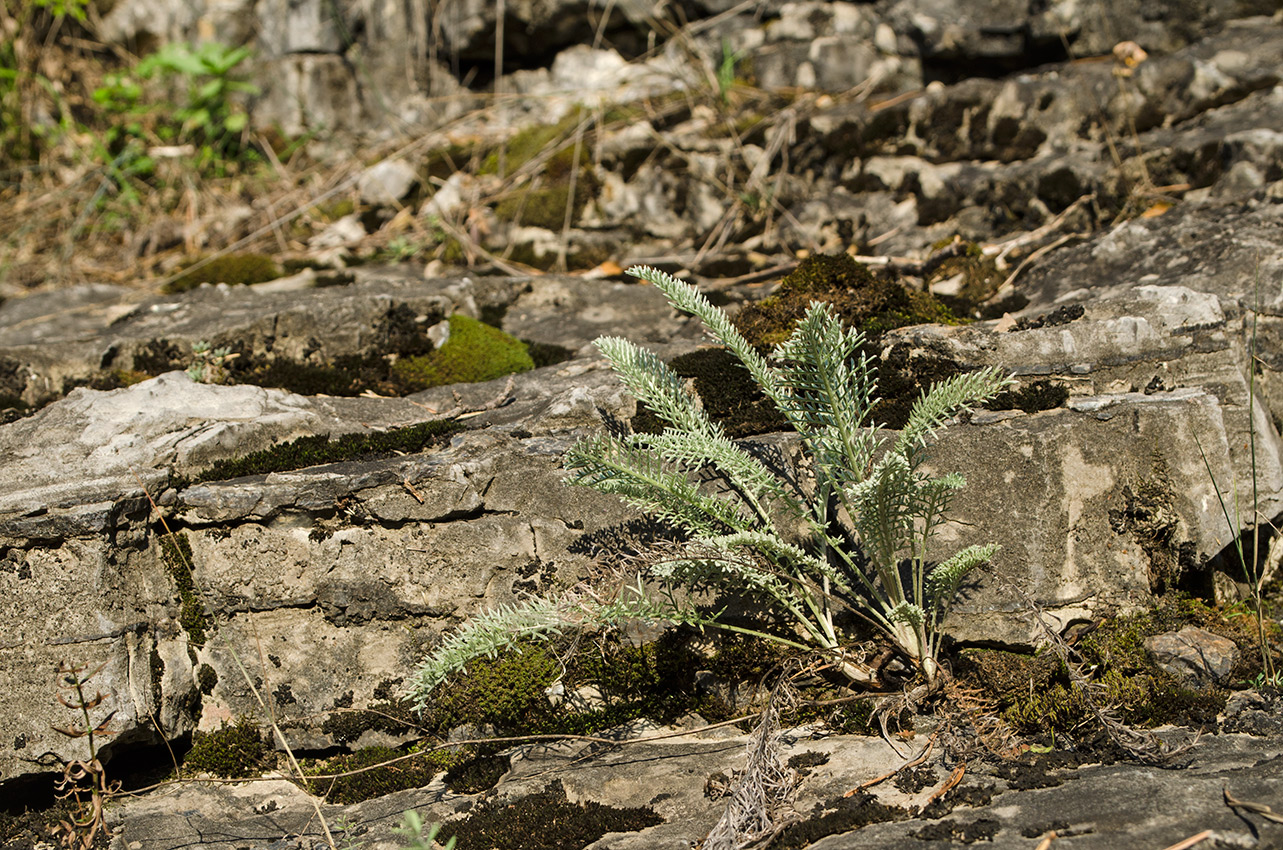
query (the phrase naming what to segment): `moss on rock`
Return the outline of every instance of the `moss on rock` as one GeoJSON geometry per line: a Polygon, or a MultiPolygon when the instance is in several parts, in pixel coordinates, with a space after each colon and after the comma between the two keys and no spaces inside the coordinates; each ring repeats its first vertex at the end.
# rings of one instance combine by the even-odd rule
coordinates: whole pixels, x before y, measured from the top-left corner
{"type": "Polygon", "coordinates": [[[523,343],[500,330],[463,315],[456,314],[449,318],[450,336],[441,348],[425,354],[398,360],[392,367],[392,378],[410,393],[431,387],[457,383],[483,382],[506,375],[534,369],[534,363],[523,343]]]}
{"type": "Polygon", "coordinates": [[[456,837],[461,848],[486,847],[495,850],[562,850],[566,848],[585,847],[610,832],[631,832],[662,823],[663,819],[650,808],[614,808],[594,802],[570,803],[560,782],[556,781],[542,791],[514,801],[498,800],[484,801],[462,819],[445,823],[438,835],[440,842],[456,837]]]}
{"type": "Polygon", "coordinates": [[[351,804],[403,790],[427,785],[455,759],[445,750],[411,755],[389,747],[376,746],[313,763],[306,771],[314,775],[330,775],[362,771],[352,775],[329,779],[316,779],[309,782],[312,791],[332,803],[351,804]]]}
{"type": "MultiPolygon", "coordinates": [[[[1169,724],[1215,726],[1217,715],[1223,707],[1228,691],[1216,686],[1192,687],[1155,666],[1145,647],[1146,638],[1194,624],[1233,639],[1247,655],[1253,640],[1249,630],[1225,620],[1220,613],[1193,599],[1180,597],[1164,599],[1152,610],[1100,622],[1074,645],[1077,652],[1102,689],[1095,701],[1101,708],[1113,708],[1124,723],[1146,727],[1169,724]]],[[[1072,732],[1084,722],[1095,722],[1087,700],[1070,682],[1062,664],[1051,652],[1033,656],[995,650],[973,650],[962,653],[956,669],[960,678],[982,689],[997,705],[998,714],[1015,729],[1024,734],[1072,732]]]]}
{"type": "Polygon", "coordinates": [[[1037,380],[1013,390],[1001,392],[982,405],[987,410],[1010,410],[1017,409],[1027,413],[1032,413],[1061,407],[1069,398],[1069,389],[1064,385],[1050,380],[1037,380]]]}
{"type": "Polygon", "coordinates": [[[204,283],[225,283],[233,285],[247,285],[265,282],[281,277],[284,272],[280,265],[268,255],[256,253],[235,253],[209,259],[199,259],[191,264],[191,269],[173,280],[164,287],[166,293],[178,293],[192,289],[204,283]]]}
{"type": "Polygon", "coordinates": [[[331,736],[336,743],[345,745],[355,743],[365,732],[373,730],[392,735],[404,735],[418,728],[414,722],[412,703],[396,696],[396,689],[401,683],[400,679],[383,681],[374,691],[374,701],[365,710],[351,710],[352,692],[347,693],[341,704],[336,701],[334,713],[330,714],[322,724],[322,732],[331,736]]]}
{"type": "Polygon", "coordinates": [[[180,602],[179,622],[186,632],[190,643],[203,645],[207,639],[208,620],[203,603],[196,588],[192,572],[192,550],[185,531],[160,537],[161,557],[167,571],[175,582],[180,602]]]}
{"type": "Polygon", "coordinates": [[[520,131],[502,145],[489,153],[479,166],[478,174],[499,174],[501,160],[506,173],[511,174],[542,156],[537,179],[512,191],[495,206],[495,215],[499,220],[527,226],[542,227],[559,232],[564,225],[568,206],[572,208],[572,219],[579,215],[586,203],[597,192],[598,182],[591,165],[591,141],[587,134],[576,143],[576,129],[584,116],[583,110],[574,110],[556,123],[532,126],[520,131]],[[574,178],[574,194],[571,198],[572,174],[574,178]]]}
{"type": "Polygon", "coordinates": [[[207,696],[212,693],[218,682],[217,672],[209,664],[200,664],[197,669],[196,673],[196,677],[200,693],[207,696]]]}
{"type": "Polygon", "coordinates": [[[463,427],[456,421],[437,420],[388,431],[364,434],[354,433],[333,437],[322,435],[303,437],[239,458],[219,461],[197,476],[197,481],[216,481],[252,475],[266,474],[337,462],[374,460],[401,454],[413,454],[441,444],[463,427]]]}
{"type": "Polygon", "coordinates": [[[193,772],[205,772],[228,778],[241,778],[257,775],[266,765],[268,750],[256,723],[249,717],[242,715],[232,727],[225,724],[217,731],[210,733],[195,733],[192,747],[183,760],[183,768],[193,772]]]}
{"type": "MultiPolygon", "coordinates": [[[[730,437],[739,438],[788,429],[786,420],[765,396],[735,355],[724,349],[710,347],[674,358],[667,364],[680,378],[691,379],[705,411],[716,421],[721,423],[730,437]]],[[[648,409],[641,405],[639,411],[632,421],[633,428],[639,432],[660,433],[667,425],[648,409]]]]}
{"type": "Polygon", "coordinates": [[[441,736],[462,725],[494,729],[500,734],[593,734],[643,717],[668,724],[694,711],[713,723],[734,716],[737,691],[754,688],[783,657],[777,646],[754,638],[719,637],[711,654],[696,650],[694,633],[674,628],[652,642],[635,647],[613,634],[600,635],[593,648],[571,653],[569,644],[523,643],[493,659],[480,658],[442,684],[422,719],[425,728],[441,736]],[[583,686],[591,686],[599,696],[590,705],[577,702],[571,695],[583,686]],[[725,686],[721,690],[705,688],[695,672],[706,670],[725,686]],[[566,700],[554,707],[545,690],[559,681],[566,700]]]}
{"type": "MultiPolygon", "coordinates": [[[[1007,274],[998,269],[995,258],[985,255],[980,245],[976,243],[967,243],[965,252],[960,256],[945,260],[925,279],[928,292],[934,284],[960,277],[960,283],[955,296],[938,296],[939,300],[960,316],[975,316],[981,305],[996,294],[1007,278],[1007,274]]],[[[946,246],[947,242],[932,247],[936,249],[946,246]]]]}
{"type": "Polygon", "coordinates": [[[876,275],[846,254],[817,254],[803,260],[795,270],[783,279],[773,295],[756,304],[746,306],[735,319],[736,326],[753,345],[767,350],[786,340],[813,300],[828,303],[847,325],[858,328],[871,336],[877,336],[889,330],[907,325],[934,322],[954,324],[958,321],[945,306],[929,294],[906,288],[896,282],[876,275]]]}

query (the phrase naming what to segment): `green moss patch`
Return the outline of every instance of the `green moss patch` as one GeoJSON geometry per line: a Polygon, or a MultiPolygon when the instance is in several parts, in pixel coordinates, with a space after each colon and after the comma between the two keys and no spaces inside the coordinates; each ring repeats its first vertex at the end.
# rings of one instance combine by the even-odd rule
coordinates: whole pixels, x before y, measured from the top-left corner
{"type": "Polygon", "coordinates": [[[239,369],[234,375],[235,382],[285,389],[303,395],[326,395],[344,397],[355,397],[370,389],[381,394],[396,395],[398,390],[388,379],[388,363],[384,357],[375,355],[366,356],[350,355],[336,358],[327,364],[311,364],[285,360],[273,360],[239,369]]]}
{"type": "Polygon", "coordinates": [[[314,775],[353,774],[333,779],[317,779],[308,783],[312,792],[325,797],[330,803],[351,804],[398,791],[427,785],[452,762],[454,757],[444,750],[413,755],[405,759],[406,753],[387,747],[377,746],[362,749],[356,752],[313,763],[305,771],[314,775]]]}
{"type": "Polygon", "coordinates": [[[571,359],[575,356],[575,351],[560,345],[523,340],[529,355],[536,368],[539,368],[564,362],[571,359]]]}
{"type": "Polygon", "coordinates": [[[596,193],[598,187],[596,178],[590,168],[586,166],[578,172],[573,188],[568,176],[546,185],[533,184],[513,191],[495,206],[495,215],[499,220],[521,225],[539,227],[560,232],[565,225],[567,208],[571,207],[571,222],[580,215],[589,198],[596,193]]]}
{"type": "Polygon", "coordinates": [[[243,716],[232,726],[224,725],[217,731],[208,734],[197,732],[194,737],[192,748],[183,759],[183,769],[188,772],[205,772],[228,778],[242,778],[257,775],[267,766],[269,752],[257,725],[251,718],[243,716]]]}
{"type": "Polygon", "coordinates": [[[207,696],[212,693],[218,682],[217,672],[208,664],[200,664],[197,669],[196,674],[197,681],[200,693],[207,696]]]}
{"type": "Polygon", "coordinates": [[[463,751],[446,773],[445,780],[447,786],[457,793],[469,794],[480,793],[495,787],[503,776],[511,769],[511,760],[509,756],[497,754],[485,747],[474,753],[463,751]]]}
{"type": "Polygon", "coordinates": [[[493,728],[500,734],[589,734],[643,717],[667,724],[692,711],[713,722],[731,717],[735,708],[726,701],[728,694],[702,689],[695,672],[706,669],[731,689],[747,682],[753,688],[781,658],[779,648],[756,639],[727,637],[709,657],[693,649],[693,634],[672,629],[656,641],[639,646],[627,644],[614,635],[601,635],[591,646],[570,654],[567,646],[528,642],[493,659],[478,659],[441,686],[422,719],[427,730],[442,736],[461,724],[493,728]],[[586,684],[600,692],[600,705],[576,707],[568,697],[586,684]],[[554,707],[544,690],[560,679],[567,700],[554,707]]]}
{"type": "Polygon", "coordinates": [[[396,361],[392,367],[392,376],[410,392],[447,384],[480,382],[533,369],[534,363],[524,344],[504,332],[466,316],[456,314],[449,319],[450,336],[441,348],[425,354],[396,361]]]}
{"type": "Polygon", "coordinates": [[[1038,380],[1019,388],[999,393],[982,406],[987,410],[1010,410],[1017,409],[1027,413],[1031,413],[1058,408],[1064,405],[1069,396],[1068,388],[1062,384],[1046,380],[1038,380]]]}
{"type": "Polygon", "coordinates": [[[812,300],[829,303],[846,324],[874,337],[897,327],[931,322],[953,324],[958,322],[947,307],[927,293],[907,289],[895,281],[877,276],[846,254],[827,255],[819,254],[807,258],[782,281],[774,294],[758,303],[746,306],[735,318],[735,324],[751,344],[763,349],[769,349],[785,341],[808,310],[812,300]]]}
{"type": "Polygon", "coordinates": [[[383,681],[374,691],[374,701],[365,710],[349,710],[352,703],[352,691],[348,692],[341,704],[336,702],[335,711],[322,723],[322,732],[330,736],[336,743],[345,745],[355,743],[365,732],[373,730],[396,736],[409,734],[418,728],[414,720],[411,703],[396,696],[396,688],[400,685],[401,679],[383,681]]]}
{"type": "Polygon", "coordinates": [[[499,174],[501,159],[506,174],[513,175],[539,157],[543,157],[535,179],[511,191],[495,205],[495,214],[498,220],[559,231],[564,227],[568,207],[573,219],[581,213],[586,203],[598,191],[598,181],[592,166],[593,127],[587,128],[580,140],[576,153],[576,130],[585,114],[584,110],[574,110],[554,124],[532,126],[520,131],[486,156],[478,167],[478,174],[499,174]],[[572,174],[574,178],[574,193],[571,197],[572,174]]]}
{"type": "MultiPolygon", "coordinates": [[[[1074,645],[1103,691],[1097,705],[1114,708],[1122,722],[1147,728],[1167,724],[1213,727],[1229,692],[1217,686],[1191,687],[1152,664],[1144,645],[1146,638],[1192,624],[1228,637],[1238,643],[1244,659],[1233,675],[1242,679],[1250,675],[1252,658],[1260,659],[1254,648],[1254,636],[1244,623],[1232,622],[1197,600],[1179,598],[1163,600],[1154,610],[1103,622],[1074,645]]],[[[1079,691],[1072,686],[1058,658],[1050,652],[1032,656],[994,650],[968,650],[959,657],[956,672],[962,680],[980,688],[997,703],[997,714],[1021,734],[1073,733],[1083,723],[1096,723],[1089,706],[1079,691]]]]}
{"type": "MultiPolygon", "coordinates": [[[[948,306],[956,315],[977,317],[978,307],[996,294],[1008,275],[997,268],[995,258],[984,255],[981,246],[975,243],[968,243],[964,255],[946,260],[933,270],[925,281],[929,292],[932,285],[961,276],[961,283],[955,296],[938,296],[939,301],[948,306]]],[[[946,243],[933,247],[942,248],[946,243]]]]}
{"type": "MultiPolygon", "coordinates": [[[[557,250],[551,249],[545,244],[528,241],[509,243],[505,252],[506,258],[510,261],[542,270],[549,271],[557,268],[562,258],[557,250]]],[[[606,243],[583,244],[582,240],[572,240],[565,255],[565,267],[570,270],[581,269],[590,269],[610,259],[614,252],[614,248],[606,243]]],[[[561,224],[557,224],[554,229],[560,232],[561,224]]]]}
{"type": "MultiPolygon", "coordinates": [[[[505,170],[509,175],[539,156],[550,153],[542,172],[552,178],[556,179],[568,176],[572,167],[576,128],[582,119],[584,110],[578,109],[572,111],[555,123],[530,126],[519,131],[482,159],[477,174],[499,174],[501,159],[505,170]]],[[[591,147],[581,141],[580,148],[581,166],[590,163],[591,147]]],[[[586,132],[584,142],[589,138],[586,132]]]]}
{"type": "Polygon", "coordinates": [[[568,850],[585,847],[610,832],[632,832],[663,823],[663,819],[650,808],[614,808],[593,802],[569,803],[563,787],[558,780],[542,791],[514,801],[495,800],[482,802],[464,819],[444,823],[437,839],[444,842],[455,836],[460,848],[491,848],[495,850],[568,850]]]}
{"type": "Polygon", "coordinates": [[[180,601],[179,622],[186,632],[190,643],[202,645],[206,642],[208,621],[202,601],[196,588],[191,569],[193,561],[190,543],[185,531],[160,537],[161,555],[163,564],[176,585],[180,601]]]}
{"type": "Polygon", "coordinates": [[[451,435],[463,429],[459,423],[441,420],[377,433],[364,434],[354,433],[332,438],[327,435],[303,437],[236,459],[219,461],[196,477],[198,482],[213,481],[285,471],[336,462],[374,460],[401,454],[413,454],[441,444],[451,435]]]}
{"type": "Polygon", "coordinates": [[[327,222],[334,222],[355,212],[357,208],[354,200],[350,198],[336,198],[310,208],[309,213],[327,222]]]}
{"type": "MultiPolygon", "coordinates": [[[[445,318],[441,314],[421,316],[404,304],[397,304],[379,319],[368,335],[370,341],[362,352],[327,358],[317,353],[302,361],[254,351],[262,347],[253,341],[230,338],[213,339],[210,344],[234,354],[224,365],[230,383],[280,388],[304,395],[359,396],[369,391],[385,396],[402,396],[443,384],[484,381],[566,359],[574,353],[557,346],[539,346],[538,363],[525,344],[496,328],[461,314],[449,317],[450,339],[438,350],[424,330],[445,318]]],[[[94,388],[110,389],[173,370],[187,369],[195,360],[191,345],[158,338],[144,343],[133,356],[133,371],[102,373],[94,388]]]]}
{"type": "Polygon", "coordinates": [[[256,253],[239,253],[216,257],[207,261],[199,260],[192,264],[191,270],[184,273],[167,284],[162,290],[168,293],[178,293],[192,289],[204,283],[225,283],[233,285],[247,285],[265,282],[281,277],[285,271],[270,256],[256,253]]]}
{"type": "Polygon", "coordinates": [[[861,792],[847,797],[836,797],[816,804],[804,820],[786,827],[780,835],[767,846],[772,850],[792,850],[806,847],[830,835],[846,833],[873,823],[906,820],[910,814],[902,808],[883,805],[871,794],[861,792]]]}

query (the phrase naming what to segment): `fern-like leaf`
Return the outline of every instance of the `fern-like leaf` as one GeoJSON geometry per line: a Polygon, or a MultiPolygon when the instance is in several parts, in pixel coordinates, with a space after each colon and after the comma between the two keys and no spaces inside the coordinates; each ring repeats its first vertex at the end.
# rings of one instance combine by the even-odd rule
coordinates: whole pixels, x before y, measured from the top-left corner
{"type": "Polygon", "coordinates": [[[913,603],[905,601],[897,604],[886,615],[889,622],[907,625],[915,629],[924,625],[926,617],[922,609],[913,603]]]}
{"type": "Polygon", "coordinates": [[[786,391],[777,402],[783,414],[811,446],[818,463],[823,465],[829,477],[839,484],[851,483],[860,477],[873,452],[874,432],[864,426],[874,403],[875,371],[865,356],[855,357],[865,339],[861,332],[844,327],[829,305],[814,301],[789,339],[776,348],[773,356],[788,363],[789,368],[781,374],[781,385],[786,391]]]}
{"type": "Polygon", "coordinates": [[[967,547],[935,567],[926,577],[926,584],[931,605],[942,612],[947,609],[957,592],[962,579],[974,568],[990,561],[999,549],[998,544],[986,544],[967,547]]]}
{"type": "Polygon", "coordinates": [[[628,269],[627,274],[648,281],[661,291],[676,309],[699,318],[714,339],[723,345],[739,359],[768,397],[775,399],[780,393],[777,370],[769,365],[735,327],[726,313],[712,304],[697,288],[662,271],[649,267],[642,266],[628,269]]]}
{"type": "Polygon", "coordinates": [[[695,470],[709,465],[723,475],[754,510],[763,523],[769,522],[768,507],[772,502],[782,502],[795,514],[802,511],[795,498],[785,488],[779,477],[773,473],[758,459],[750,454],[723,434],[709,435],[666,429],[661,435],[645,435],[641,438],[648,447],[662,456],[666,461],[695,470]]]}
{"type": "Polygon", "coordinates": [[[900,454],[888,452],[873,468],[867,478],[850,488],[850,501],[856,513],[854,520],[857,531],[869,557],[881,570],[890,574],[897,562],[900,552],[909,543],[913,531],[914,509],[913,475],[907,460],[900,454]]]}
{"type": "Polygon", "coordinates": [[[629,442],[605,434],[580,442],[567,453],[564,466],[570,474],[567,481],[621,497],[632,505],[696,534],[716,534],[745,526],[745,520],[730,500],[703,495],[686,474],[665,469],[661,458],[647,447],[638,434],[629,442]]]}
{"type": "Polygon", "coordinates": [[[420,711],[426,706],[430,693],[452,674],[463,670],[477,658],[492,657],[524,640],[545,640],[572,630],[587,630],[619,626],[632,621],[688,622],[698,626],[703,622],[693,608],[668,604],[651,597],[639,576],[634,586],[625,586],[613,600],[604,601],[591,594],[569,592],[557,598],[539,597],[508,605],[501,605],[474,617],[444,640],[419,667],[408,687],[408,694],[420,711]]]}
{"type": "Polygon", "coordinates": [[[655,354],[619,337],[602,337],[595,341],[596,346],[611,364],[625,386],[634,397],[648,406],[662,419],[675,428],[707,436],[721,433],[721,428],[710,420],[685,388],[681,379],[655,354]]]}
{"type": "Polygon", "coordinates": [[[893,450],[912,459],[946,421],[972,406],[987,400],[1013,384],[1014,380],[992,366],[953,376],[935,384],[917,400],[911,409],[905,426],[893,450]]]}

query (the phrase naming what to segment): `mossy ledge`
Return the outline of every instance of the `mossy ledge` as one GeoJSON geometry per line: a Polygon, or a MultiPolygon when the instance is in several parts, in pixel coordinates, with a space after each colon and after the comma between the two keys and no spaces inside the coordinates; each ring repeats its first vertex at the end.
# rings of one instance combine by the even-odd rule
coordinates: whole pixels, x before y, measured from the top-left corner
{"type": "Polygon", "coordinates": [[[179,622],[187,634],[189,643],[200,645],[206,643],[208,622],[203,603],[196,588],[191,569],[192,562],[192,551],[189,540],[183,531],[160,537],[161,557],[166,569],[176,584],[180,601],[179,622]]]}
{"type": "Polygon", "coordinates": [[[355,433],[332,438],[327,435],[302,437],[240,458],[219,461],[196,476],[195,482],[218,481],[253,475],[261,475],[344,461],[362,461],[386,458],[399,454],[413,454],[440,445],[465,426],[452,421],[438,420],[378,433],[365,434],[355,433]]]}
{"type": "Polygon", "coordinates": [[[456,757],[444,750],[419,754],[406,758],[407,753],[386,746],[374,746],[313,763],[304,770],[311,775],[331,775],[362,771],[333,779],[314,779],[308,781],[309,790],[332,803],[351,804],[398,791],[428,785],[436,775],[451,766],[456,757]]]}
{"type": "Polygon", "coordinates": [[[768,350],[785,341],[814,301],[828,303],[845,323],[866,333],[874,344],[887,330],[910,325],[928,323],[957,324],[958,320],[947,307],[928,293],[909,289],[894,280],[878,276],[846,254],[816,254],[802,261],[799,266],[782,280],[774,294],[758,303],[746,306],[733,320],[748,341],[762,350],[768,350]]]}
{"type": "MultiPolygon", "coordinates": [[[[1192,624],[1233,640],[1240,647],[1241,659],[1231,678],[1245,680],[1259,667],[1259,654],[1255,654],[1254,635],[1247,624],[1192,598],[1173,595],[1162,598],[1154,609],[1098,622],[1075,643],[1076,651],[1104,689],[1099,701],[1115,707],[1123,723],[1150,728],[1166,724],[1216,728],[1218,713],[1223,709],[1229,690],[1215,685],[1195,687],[1156,667],[1145,648],[1145,639],[1192,624]]],[[[1069,681],[1063,666],[1053,652],[1031,656],[991,649],[962,651],[955,667],[960,680],[984,691],[996,704],[996,713],[1022,736],[1078,735],[1084,723],[1092,721],[1091,709],[1069,681]]]]}
{"type": "Polygon", "coordinates": [[[224,723],[219,730],[209,733],[196,733],[192,747],[183,760],[183,768],[189,772],[204,772],[227,778],[244,778],[257,775],[267,766],[269,752],[257,725],[249,716],[242,716],[231,727],[224,723]]]}
{"type": "Polygon", "coordinates": [[[609,832],[635,832],[664,822],[651,808],[614,808],[596,803],[570,803],[559,780],[539,792],[515,801],[484,801],[463,819],[444,823],[438,837],[443,842],[455,836],[460,847],[489,847],[495,850],[560,850],[587,846],[609,832]]]}
{"type": "Polygon", "coordinates": [[[425,354],[398,360],[391,367],[392,378],[408,392],[414,392],[431,387],[459,383],[483,382],[507,375],[531,370],[536,367],[524,343],[498,329],[461,314],[455,314],[448,318],[449,337],[439,349],[425,354]]]}
{"type": "Polygon", "coordinates": [[[492,748],[464,746],[420,752],[383,746],[372,746],[324,759],[311,760],[304,763],[304,773],[310,777],[306,783],[310,791],[332,803],[353,804],[399,791],[428,785],[441,773],[445,773],[444,782],[453,792],[464,794],[481,793],[494,787],[511,766],[509,757],[495,754],[492,748]]]}
{"type": "Polygon", "coordinates": [[[249,285],[273,280],[282,276],[285,270],[266,254],[251,253],[237,253],[205,260],[199,259],[191,263],[191,270],[183,273],[165,286],[164,291],[171,294],[187,291],[205,283],[225,283],[233,285],[249,285]]]}

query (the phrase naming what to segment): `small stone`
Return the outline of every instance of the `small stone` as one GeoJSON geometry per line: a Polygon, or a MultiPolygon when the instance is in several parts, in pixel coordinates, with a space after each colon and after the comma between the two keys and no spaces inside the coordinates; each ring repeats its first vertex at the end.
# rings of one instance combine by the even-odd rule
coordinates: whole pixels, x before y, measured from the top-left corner
{"type": "Polygon", "coordinates": [[[354,213],[339,219],[331,224],[324,230],[309,240],[309,247],[314,249],[331,248],[349,246],[360,242],[367,234],[358,214],[354,213]]]}
{"type": "Polygon", "coordinates": [[[391,206],[405,198],[418,182],[418,176],[414,168],[402,160],[384,160],[368,168],[358,179],[358,188],[362,201],[368,204],[379,206],[391,206]]]}
{"type": "Polygon", "coordinates": [[[568,700],[572,709],[581,712],[594,711],[605,707],[606,701],[600,689],[592,685],[584,685],[573,691],[568,700]]]}
{"type": "Polygon", "coordinates": [[[1176,632],[1169,632],[1149,638],[1145,641],[1146,648],[1158,666],[1176,677],[1192,681],[1199,685],[1226,680],[1238,659],[1238,649],[1234,642],[1226,638],[1196,627],[1187,626],[1176,632]]]}

